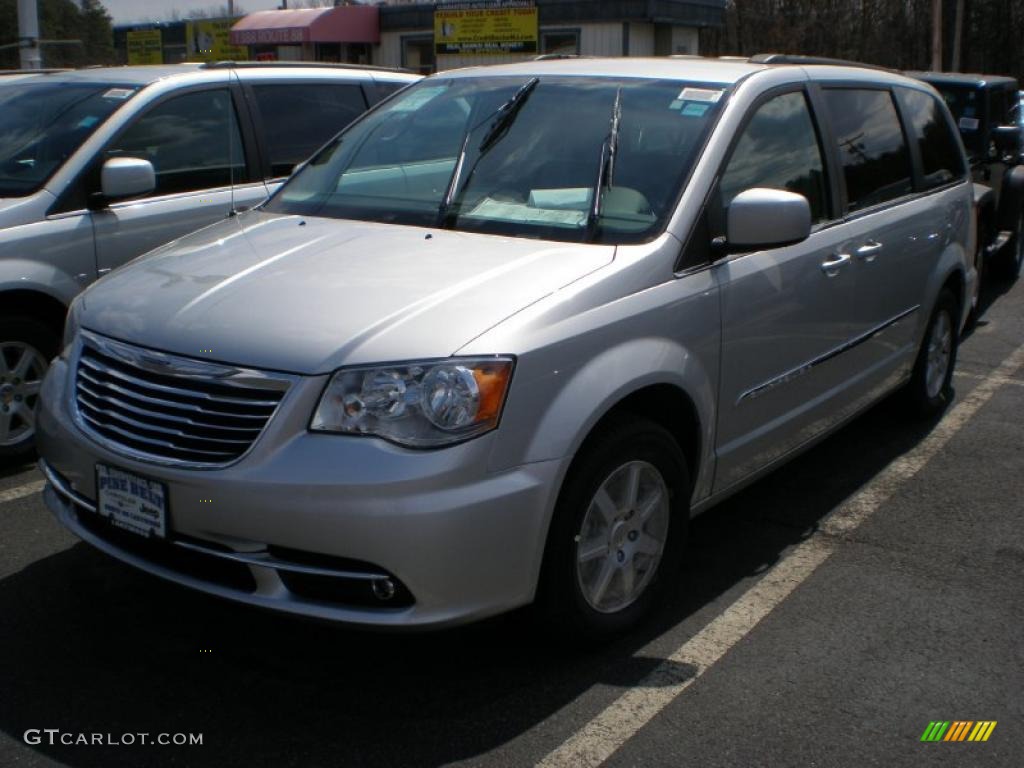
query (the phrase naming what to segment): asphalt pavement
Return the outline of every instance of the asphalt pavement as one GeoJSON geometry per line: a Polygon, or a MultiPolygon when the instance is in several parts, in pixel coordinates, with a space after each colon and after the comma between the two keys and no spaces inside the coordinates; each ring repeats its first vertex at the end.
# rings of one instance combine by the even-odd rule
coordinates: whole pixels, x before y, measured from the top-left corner
{"type": "Polygon", "coordinates": [[[961,344],[954,403],[940,421],[909,423],[895,400],[883,402],[808,453],[693,522],[686,567],[670,605],[635,632],[601,649],[569,649],[552,644],[523,611],[466,628],[419,635],[366,633],[264,613],[188,591],[125,567],[65,533],[45,509],[38,493],[39,474],[32,466],[0,467],[0,766],[332,766],[768,766],[1021,766],[1024,762],[1024,293],[1024,281],[986,291],[984,320],[961,344]],[[996,722],[987,741],[920,741],[934,722],[996,722]],[[142,744],[165,734],[201,734],[202,744],[142,744]]]}

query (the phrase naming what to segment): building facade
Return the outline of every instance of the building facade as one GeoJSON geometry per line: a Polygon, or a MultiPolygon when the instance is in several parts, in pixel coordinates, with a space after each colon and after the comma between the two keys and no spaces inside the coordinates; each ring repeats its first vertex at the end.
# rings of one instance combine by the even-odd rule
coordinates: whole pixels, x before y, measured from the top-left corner
{"type": "Polygon", "coordinates": [[[725,0],[445,0],[437,3],[397,2],[255,12],[239,19],[200,20],[115,28],[115,46],[125,63],[169,63],[179,61],[238,59],[343,62],[405,68],[425,74],[465,66],[510,62],[541,55],[620,56],[649,56],[699,54],[699,30],[724,24],[725,0]]]}

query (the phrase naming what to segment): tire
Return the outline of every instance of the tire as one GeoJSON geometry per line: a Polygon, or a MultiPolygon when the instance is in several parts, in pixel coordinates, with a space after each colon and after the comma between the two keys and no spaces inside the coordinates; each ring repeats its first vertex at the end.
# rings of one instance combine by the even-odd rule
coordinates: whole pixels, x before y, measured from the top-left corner
{"type": "Polygon", "coordinates": [[[906,386],[905,394],[908,405],[914,415],[925,418],[937,415],[953,400],[952,381],[959,341],[958,320],[960,316],[959,304],[950,290],[942,289],[932,311],[913,370],[911,378],[906,386]]]}
{"type": "Polygon", "coordinates": [[[28,460],[33,456],[35,431],[34,418],[43,376],[51,359],[58,351],[59,339],[57,333],[49,326],[31,317],[11,316],[0,318],[0,462],[15,463],[28,460]]]}
{"type": "Polygon", "coordinates": [[[646,419],[617,417],[592,438],[576,458],[563,485],[548,536],[537,601],[546,625],[564,640],[598,641],[633,627],[659,603],[677,576],[685,545],[691,489],[687,461],[672,435],[660,425],[646,419]],[[639,490],[628,505],[630,481],[637,476],[639,490]],[[607,548],[606,555],[579,560],[603,548],[607,548]],[[595,499],[602,488],[608,494],[603,505],[595,499]],[[661,538],[660,555],[651,554],[661,538]]]}
{"type": "Polygon", "coordinates": [[[1015,281],[1019,275],[1024,261],[1024,208],[1022,208],[1018,215],[1016,230],[1010,241],[993,260],[991,272],[1000,279],[1006,281],[1015,281]]]}

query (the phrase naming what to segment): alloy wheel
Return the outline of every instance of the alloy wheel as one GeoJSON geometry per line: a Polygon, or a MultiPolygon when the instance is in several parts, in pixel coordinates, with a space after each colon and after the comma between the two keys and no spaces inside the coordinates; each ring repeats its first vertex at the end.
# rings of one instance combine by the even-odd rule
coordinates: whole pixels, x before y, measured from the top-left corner
{"type": "Polygon", "coordinates": [[[576,538],[577,580],[582,595],[591,608],[602,613],[616,613],[635,603],[650,584],[656,572],[667,541],[670,513],[669,489],[659,470],[646,461],[631,461],[615,469],[598,488],[589,505],[576,538]]]}
{"type": "Polygon", "coordinates": [[[945,385],[951,359],[953,340],[952,323],[948,311],[940,311],[936,316],[929,342],[927,352],[926,374],[925,379],[927,395],[931,398],[937,398],[945,385]]]}
{"type": "Polygon", "coordinates": [[[23,443],[35,434],[35,410],[47,364],[46,358],[35,347],[23,342],[0,342],[0,447],[8,447],[23,443]]]}

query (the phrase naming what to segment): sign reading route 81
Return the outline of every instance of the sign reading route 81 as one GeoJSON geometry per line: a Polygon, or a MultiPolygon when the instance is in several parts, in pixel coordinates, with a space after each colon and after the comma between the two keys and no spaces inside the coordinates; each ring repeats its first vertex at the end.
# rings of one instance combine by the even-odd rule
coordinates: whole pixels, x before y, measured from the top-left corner
{"type": "Polygon", "coordinates": [[[437,54],[477,54],[536,53],[538,48],[538,20],[537,9],[534,5],[525,3],[507,3],[465,2],[438,5],[434,13],[434,34],[435,50],[437,54]]]}

